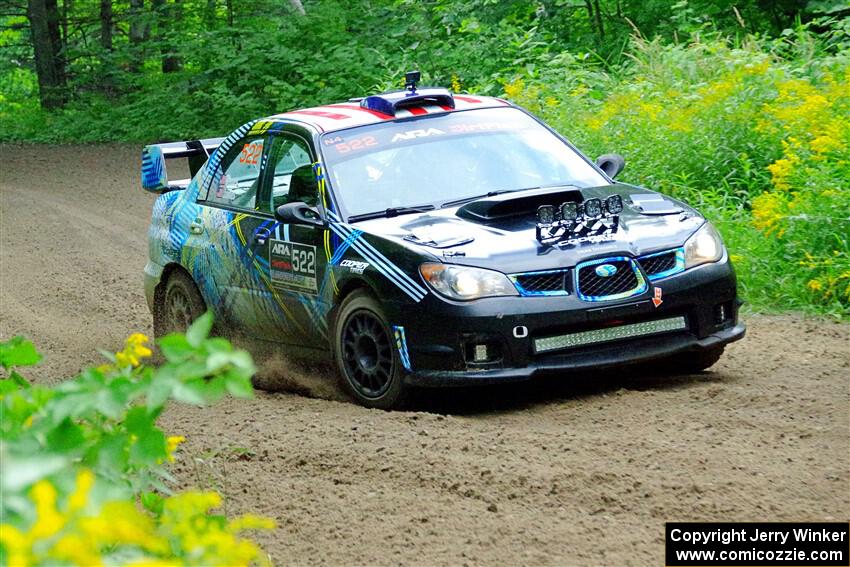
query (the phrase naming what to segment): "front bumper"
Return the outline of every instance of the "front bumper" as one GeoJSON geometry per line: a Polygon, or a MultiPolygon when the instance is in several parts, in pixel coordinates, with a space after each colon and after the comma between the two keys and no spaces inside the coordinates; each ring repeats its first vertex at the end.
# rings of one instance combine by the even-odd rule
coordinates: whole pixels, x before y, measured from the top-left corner
{"type": "Polygon", "coordinates": [[[739,323],[735,273],[731,265],[726,258],[717,263],[704,265],[651,283],[645,294],[618,301],[589,303],[574,296],[489,298],[467,303],[447,302],[429,294],[415,313],[400,308],[389,315],[405,327],[411,367],[406,379],[409,384],[423,386],[464,385],[525,380],[541,375],[576,370],[626,365],[689,351],[697,351],[723,345],[744,338],[745,326],[739,323]],[[535,339],[658,320],[684,316],[687,329],[545,352],[535,352],[535,339]],[[495,360],[474,363],[474,345],[487,343],[499,355],[495,360]],[[656,288],[662,288],[662,303],[656,307],[652,301],[656,288]]]}
{"type": "Polygon", "coordinates": [[[693,334],[676,334],[647,337],[616,343],[601,345],[592,349],[585,349],[549,355],[524,367],[477,370],[452,371],[440,370],[435,371],[421,370],[415,371],[407,376],[406,383],[417,386],[457,386],[528,380],[540,376],[550,375],[562,372],[586,369],[601,369],[609,367],[626,365],[659,358],[682,352],[703,350],[741,340],[745,334],[745,326],[739,323],[733,327],[721,330],[701,339],[696,338],[693,334]]]}

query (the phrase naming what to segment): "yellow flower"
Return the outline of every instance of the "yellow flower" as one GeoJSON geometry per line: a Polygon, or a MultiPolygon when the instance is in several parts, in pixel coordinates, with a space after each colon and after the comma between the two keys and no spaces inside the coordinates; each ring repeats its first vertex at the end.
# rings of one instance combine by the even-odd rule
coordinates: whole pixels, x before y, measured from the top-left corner
{"type": "Polygon", "coordinates": [[[228,529],[235,532],[251,529],[274,529],[276,525],[275,521],[270,518],[262,517],[250,514],[246,514],[228,522],[228,529]]]}
{"type": "Polygon", "coordinates": [[[34,485],[30,492],[30,496],[35,504],[37,516],[37,520],[30,530],[30,536],[33,538],[44,538],[52,536],[60,530],[65,525],[65,520],[62,515],[57,512],[56,507],[56,499],[57,495],[56,490],[50,482],[45,480],[41,480],[34,485]]]}
{"type": "Polygon", "coordinates": [[[457,74],[453,73],[451,77],[451,88],[452,92],[457,93],[461,92],[462,87],[461,82],[457,74]]]}
{"type": "Polygon", "coordinates": [[[661,105],[657,103],[653,102],[641,102],[639,106],[641,111],[649,116],[650,120],[655,121],[660,113],[663,109],[661,105]]]}
{"type": "Polygon", "coordinates": [[[135,333],[129,337],[126,342],[129,351],[131,349],[133,354],[138,357],[149,357],[152,355],[152,351],[143,345],[149,341],[149,338],[143,334],[139,333],[135,333]]]}
{"type": "Polygon", "coordinates": [[[8,524],[0,524],[0,543],[6,551],[8,566],[25,566],[30,564],[30,540],[16,528],[8,524]]]}
{"type": "Polygon", "coordinates": [[[185,437],[181,436],[169,436],[166,441],[167,441],[167,447],[168,459],[170,463],[175,461],[173,454],[179,445],[181,443],[185,441],[185,437]]]}
{"type": "Polygon", "coordinates": [[[814,292],[820,291],[822,288],[822,282],[816,279],[813,279],[809,281],[807,285],[808,289],[814,292]]]}
{"type": "Polygon", "coordinates": [[[168,542],[162,538],[155,535],[153,522],[149,517],[141,513],[131,501],[114,501],[104,504],[98,517],[82,518],[79,523],[80,529],[84,535],[104,545],[112,545],[123,544],[136,545],[154,553],[165,553],[169,548],[168,542]]]}
{"type": "Polygon", "coordinates": [[[140,333],[134,333],[126,340],[124,349],[116,354],[116,363],[118,367],[122,368],[130,366],[135,367],[140,365],[140,358],[151,357],[152,351],[143,344],[149,340],[148,337],[140,333]]]}
{"type": "Polygon", "coordinates": [[[504,87],[505,93],[507,98],[513,99],[517,98],[521,95],[524,90],[524,81],[520,78],[516,78],[513,82],[505,84],[504,87]]]}
{"type": "Polygon", "coordinates": [[[140,362],[136,357],[123,351],[121,351],[116,353],[116,364],[120,367],[134,366],[138,366],[140,362]]]}
{"type": "Polygon", "coordinates": [[[95,479],[94,474],[89,470],[83,470],[78,473],[76,483],[76,490],[70,496],[68,500],[68,513],[77,511],[85,507],[88,499],[88,495],[95,479]]]}
{"type": "Polygon", "coordinates": [[[92,540],[75,535],[68,535],[62,537],[53,547],[50,551],[50,556],[56,559],[65,560],[73,564],[83,566],[99,567],[103,565],[101,558],[97,549],[92,547],[92,540]]]}
{"type": "Polygon", "coordinates": [[[841,148],[842,144],[840,141],[832,138],[829,134],[824,134],[813,139],[810,144],[812,150],[819,154],[824,154],[841,148]]]}
{"type": "Polygon", "coordinates": [[[779,222],[783,219],[787,205],[787,199],[783,194],[765,192],[753,199],[752,205],[753,221],[753,225],[758,229],[769,235],[779,228],[779,222]]]}
{"type": "Polygon", "coordinates": [[[768,166],[768,170],[771,172],[773,185],[779,190],[785,190],[789,189],[788,177],[793,173],[794,167],[794,160],[786,158],[782,158],[777,160],[768,166]]]}

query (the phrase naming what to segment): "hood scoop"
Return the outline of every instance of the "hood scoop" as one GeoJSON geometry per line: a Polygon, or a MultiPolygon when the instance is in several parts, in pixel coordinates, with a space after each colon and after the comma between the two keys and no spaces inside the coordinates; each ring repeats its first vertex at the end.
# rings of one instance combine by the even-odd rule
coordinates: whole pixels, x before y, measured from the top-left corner
{"type": "Polygon", "coordinates": [[[560,187],[521,191],[516,193],[508,193],[474,200],[462,206],[457,210],[456,215],[461,218],[480,223],[488,223],[514,217],[536,214],[538,207],[545,205],[559,206],[563,201],[572,201],[579,202],[583,200],[581,192],[575,189],[560,187]]]}
{"type": "Polygon", "coordinates": [[[402,238],[416,244],[441,249],[458,246],[472,242],[474,238],[460,233],[456,230],[464,228],[453,221],[437,217],[424,216],[400,227],[410,232],[402,238]]]}
{"type": "Polygon", "coordinates": [[[652,216],[657,215],[668,215],[682,213],[684,209],[673,202],[666,199],[661,194],[633,194],[629,197],[634,208],[643,214],[652,216]]]}

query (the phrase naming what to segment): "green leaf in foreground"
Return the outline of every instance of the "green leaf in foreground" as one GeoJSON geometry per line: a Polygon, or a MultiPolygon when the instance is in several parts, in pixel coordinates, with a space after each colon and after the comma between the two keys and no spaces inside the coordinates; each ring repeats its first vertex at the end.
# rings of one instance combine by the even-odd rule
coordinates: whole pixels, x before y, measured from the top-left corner
{"type": "Polygon", "coordinates": [[[17,366],[32,366],[37,364],[42,358],[30,341],[21,336],[16,336],[8,341],[0,342],[0,365],[5,369],[17,366]]]}

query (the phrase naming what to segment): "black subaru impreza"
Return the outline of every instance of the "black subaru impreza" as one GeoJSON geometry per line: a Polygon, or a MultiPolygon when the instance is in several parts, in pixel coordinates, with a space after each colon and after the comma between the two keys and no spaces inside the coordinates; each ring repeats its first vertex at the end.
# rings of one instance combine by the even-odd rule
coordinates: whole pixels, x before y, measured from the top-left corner
{"type": "Polygon", "coordinates": [[[526,379],[545,374],[655,360],[689,373],[716,363],[727,343],[743,338],[745,327],[739,323],[735,273],[718,232],[698,212],[679,201],[647,189],[613,181],[625,164],[617,154],[590,161],[564,138],[524,110],[500,99],[455,95],[441,88],[417,88],[412,75],[406,89],[273,116],[247,123],[225,138],[147,145],[142,153],[142,186],[160,195],[153,208],[145,288],[157,335],[183,329],[206,310],[214,311],[220,328],[289,354],[332,357],[344,386],[364,406],[387,408],[401,404],[411,386],[464,385],[526,379]],[[166,158],[188,157],[192,179],[168,180],[166,158]]]}

